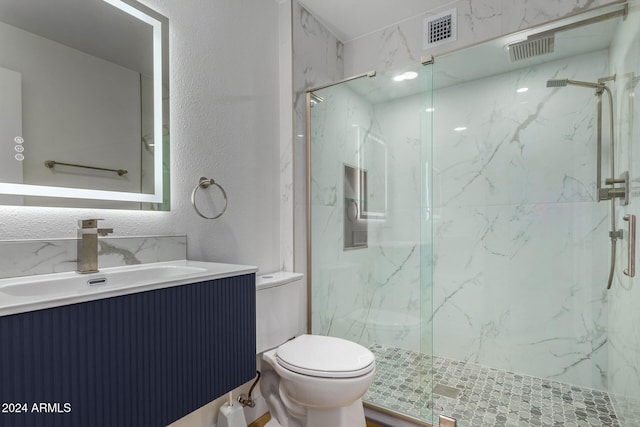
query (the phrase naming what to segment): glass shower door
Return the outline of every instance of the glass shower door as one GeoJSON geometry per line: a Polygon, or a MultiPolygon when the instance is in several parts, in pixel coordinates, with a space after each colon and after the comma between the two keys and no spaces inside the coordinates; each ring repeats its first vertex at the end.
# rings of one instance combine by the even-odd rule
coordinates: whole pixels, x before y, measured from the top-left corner
{"type": "Polygon", "coordinates": [[[460,427],[553,425],[640,426],[640,394],[638,320],[638,279],[625,276],[623,271],[637,259],[628,259],[629,230],[622,216],[637,214],[638,161],[633,158],[638,139],[637,102],[640,42],[639,4],[635,2],[625,13],[623,5],[610,5],[585,16],[575,16],[437,57],[434,66],[434,163],[435,167],[434,272],[434,369],[439,383],[457,388],[457,397],[450,398],[434,389],[435,406],[456,417],[460,427]],[[602,139],[602,180],[629,170],[631,178],[631,204],[623,206],[616,200],[615,228],[620,231],[612,288],[607,290],[610,261],[611,201],[597,202],[598,139],[598,81],[612,90],[614,102],[614,120],[609,117],[607,93],[603,94],[602,139]],[[616,174],[609,174],[610,126],[614,126],[616,174]],[[591,83],[561,87],[547,81],[567,79],[591,83]],[[553,51],[533,49],[532,42],[552,41],[553,51]],[[530,56],[517,59],[510,53],[524,46],[530,56]]]}
{"type": "Polygon", "coordinates": [[[376,355],[376,379],[363,400],[365,404],[382,411],[421,421],[432,422],[431,381],[432,372],[431,293],[431,169],[431,64],[354,79],[308,92],[310,246],[311,310],[312,333],[349,339],[368,347],[376,355]]]}

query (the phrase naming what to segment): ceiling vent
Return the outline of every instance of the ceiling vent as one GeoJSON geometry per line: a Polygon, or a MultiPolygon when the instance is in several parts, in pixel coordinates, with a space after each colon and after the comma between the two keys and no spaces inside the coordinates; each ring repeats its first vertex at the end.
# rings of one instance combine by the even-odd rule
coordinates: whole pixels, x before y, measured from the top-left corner
{"type": "Polygon", "coordinates": [[[508,46],[510,58],[512,62],[518,61],[554,52],[554,43],[555,45],[554,34],[542,37],[532,38],[525,41],[512,44],[508,46]]]}
{"type": "Polygon", "coordinates": [[[452,9],[441,13],[425,18],[423,27],[424,35],[423,48],[426,50],[435,46],[438,45],[454,41],[457,39],[457,9],[452,9]]]}

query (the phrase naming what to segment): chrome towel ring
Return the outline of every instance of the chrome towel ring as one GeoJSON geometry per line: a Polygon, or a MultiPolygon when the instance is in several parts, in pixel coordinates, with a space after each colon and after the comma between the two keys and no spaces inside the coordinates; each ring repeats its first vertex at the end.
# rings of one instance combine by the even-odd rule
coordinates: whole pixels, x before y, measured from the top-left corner
{"type": "Polygon", "coordinates": [[[208,219],[216,219],[222,216],[225,212],[227,208],[228,204],[228,200],[226,192],[223,187],[219,184],[212,178],[201,177],[198,184],[196,185],[191,194],[191,202],[196,213],[203,218],[208,219]],[[221,192],[224,198],[225,203],[223,208],[221,212],[214,216],[210,217],[205,215],[197,208],[195,199],[197,191],[200,187],[201,188],[205,189],[212,185],[216,186],[221,192]]]}

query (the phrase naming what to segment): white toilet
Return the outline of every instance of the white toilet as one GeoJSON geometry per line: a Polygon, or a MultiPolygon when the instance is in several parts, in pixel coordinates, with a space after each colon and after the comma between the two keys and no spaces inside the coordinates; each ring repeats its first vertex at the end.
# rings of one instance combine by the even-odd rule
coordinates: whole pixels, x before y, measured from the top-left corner
{"type": "Polygon", "coordinates": [[[338,338],[305,334],[297,336],[299,331],[299,308],[303,274],[280,272],[257,277],[257,353],[263,353],[261,367],[262,374],[260,387],[272,417],[267,426],[298,427],[365,427],[365,417],[361,399],[372,382],[375,374],[375,356],[366,348],[356,343],[338,338]]]}

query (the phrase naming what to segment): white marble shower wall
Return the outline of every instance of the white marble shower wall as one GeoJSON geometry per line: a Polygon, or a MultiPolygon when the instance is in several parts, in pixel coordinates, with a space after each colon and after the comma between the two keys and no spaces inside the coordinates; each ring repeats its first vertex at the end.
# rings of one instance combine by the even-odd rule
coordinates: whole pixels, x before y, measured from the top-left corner
{"type": "MultiPolygon", "coordinates": [[[[640,300],[640,281],[637,275],[634,279],[626,276],[621,272],[627,268],[629,262],[626,249],[628,243],[627,224],[621,219],[625,214],[640,215],[640,158],[637,147],[640,140],[640,128],[638,124],[640,106],[640,2],[634,0],[630,5],[628,15],[619,28],[613,43],[611,51],[612,74],[616,72],[615,93],[615,109],[618,126],[616,133],[616,169],[618,173],[629,170],[631,182],[631,199],[629,205],[618,209],[617,228],[625,229],[622,241],[618,245],[618,253],[614,283],[608,295],[609,301],[609,323],[608,344],[609,352],[608,383],[611,396],[618,413],[628,417],[629,409],[637,415],[640,403],[640,332],[637,326],[640,322],[640,313],[637,309],[637,305],[640,300]]],[[[636,268],[640,267],[636,249],[636,268]]]]}
{"type": "MultiPolygon", "coordinates": [[[[343,337],[368,345],[375,343],[414,350],[420,350],[420,259],[419,230],[421,169],[420,116],[421,97],[413,97],[405,102],[371,105],[344,84],[316,92],[325,100],[312,109],[312,276],[313,332],[343,337]],[[385,219],[368,219],[368,247],[343,250],[343,171],[344,165],[358,166],[370,141],[364,142],[364,134],[371,134],[384,143],[387,155],[386,193],[388,199],[385,219]]],[[[363,165],[369,175],[369,182],[381,182],[382,168],[368,168],[363,165]]],[[[377,197],[383,197],[384,189],[370,189],[377,197]]]]}
{"type": "Polygon", "coordinates": [[[372,70],[380,71],[397,69],[404,66],[417,64],[423,55],[428,54],[436,56],[484,41],[566,16],[615,2],[618,0],[471,0],[450,1],[437,8],[427,10],[422,14],[391,25],[381,30],[350,41],[344,41],[344,67],[345,77],[372,70]],[[423,21],[425,17],[436,15],[454,9],[457,13],[457,40],[433,46],[425,50],[423,44],[423,21]]]}
{"type": "MultiPolygon", "coordinates": [[[[543,82],[550,77],[568,77],[592,80],[609,74],[614,69],[638,70],[637,40],[623,48],[630,53],[624,60],[635,66],[607,65],[607,52],[599,52],[595,63],[585,58],[572,68],[544,69],[539,67],[521,75],[515,73],[436,92],[435,190],[439,211],[434,219],[437,232],[436,243],[443,252],[436,254],[435,350],[437,354],[464,359],[602,389],[609,383],[637,394],[640,336],[631,330],[637,322],[621,313],[633,312],[633,291],[624,283],[630,294],[621,295],[608,314],[603,300],[609,254],[607,205],[593,202],[595,183],[595,98],[590,90],[576,88],[546,89],[543,82]],[[537,79],[536,89],[516,98],[515,86],[528,79],[537,79]],[[607,336],[607,315],[612,328],[620,330],[618,337],[607,336]],[[453,133],[452,127],[467,125],[467,133],[453,133]],[[485,83],[494,89],[495,96],[481,89],[485,83]],[[452,107],[453,96],[466,100],[452,107]],[[504,269],[508,262],[512,267],[508,275],[504,269]],[[438,328],[449,321],[447,330],[438,328]],[[447,143],[439,147],[439,139],[447,143]]],[[[472,2],[460,0],[344,44],[306,24],[305,14],[294,15],[294,25],[308,28],[301,37],[294,34],[294,55],[314,51],[314,62],[298,56],[294,59],[295,86],[298,94],[315,85],[353,75],[372,70],[394,70],[419,61],[424,54],[439,54],[613,2],[608,0],[538,1],[485,0],[472,2]],[[424,51],[422,44],[422,18],[453,8],[458,8],[458,41],[424,51]],[[338,44],[338,62],[332,57],[338,44]],[[345,69],[333,69],[342,60],[345,69]]],[[[356,266],[360,260],[355,256],[335,268],[346,270],[343,276],[354,282],[360,279],[356,266]]],[[[324,318],[324,328],[331,323],[331,312],[322,313],[326,306],[313,306],[314,331],[318,315],[324,318]]],[[[296,173],[296,196],[304,195],[304,167],[296,173]]],[[[296,229],[297,252],[304,249],[305,234],[296,229]]],[[[304,134],[304,118],[296,118],[296,133],[304,134]]],[[[304,222],[304,208],[297,204],[297,225],[304,222]]],[[[335,283],[335,289],[327,290],[341,296],[347,285],[335,283]]],[[[629,126],[633,133],[626,138],[638,141],[638,127],[629,126]]],[[[634,21],[633,6],[623,28],[634,21]]],[[[296,143],[296,160],[304,149],[296,143]]],[[[303,263],[303,251],[296,259],[296,266],[303,263]]],[[[339,221],[326,213],[324,221],[339,221]]],[[[632,162],[629,168],[632,173],[639,167],[632,162]]]]}
{"type": "Polygon", "coordinates": [[[292,5],[292,16],[293,38],[292,48],[293,58],[294,123],[294,138],[293,151],[294,173],[293,182],[294,214],[294,247],[295,271],[307,274],[307,249],[306,226],[307,220],[306,203],[307,199],[306,190],[306,161],[307,157],[306,146],[306,107],[305,103],[306,91],[331,82],[339,81],[344,78],[343,69],[343,44],[303,7],[298,2],[293,0],[292,5]]]}
{"type": "Polygon", "coordinates": [[[593,90],[571,87],[552,89],[546,87],[546,79],[557,77],[594,81],[608,74],[608,51],[599,51],[437,90],[434,95],[434,205],[436,209],[434,227],[434,345],[435,355],[598,389],[606,388],[607,340],[606,282],[608,271],[608,204],[595,202],[596,154],[596,104],[593,90]],[[517,93],[521,87],[530,88],[527,92],[517,93]]]}

